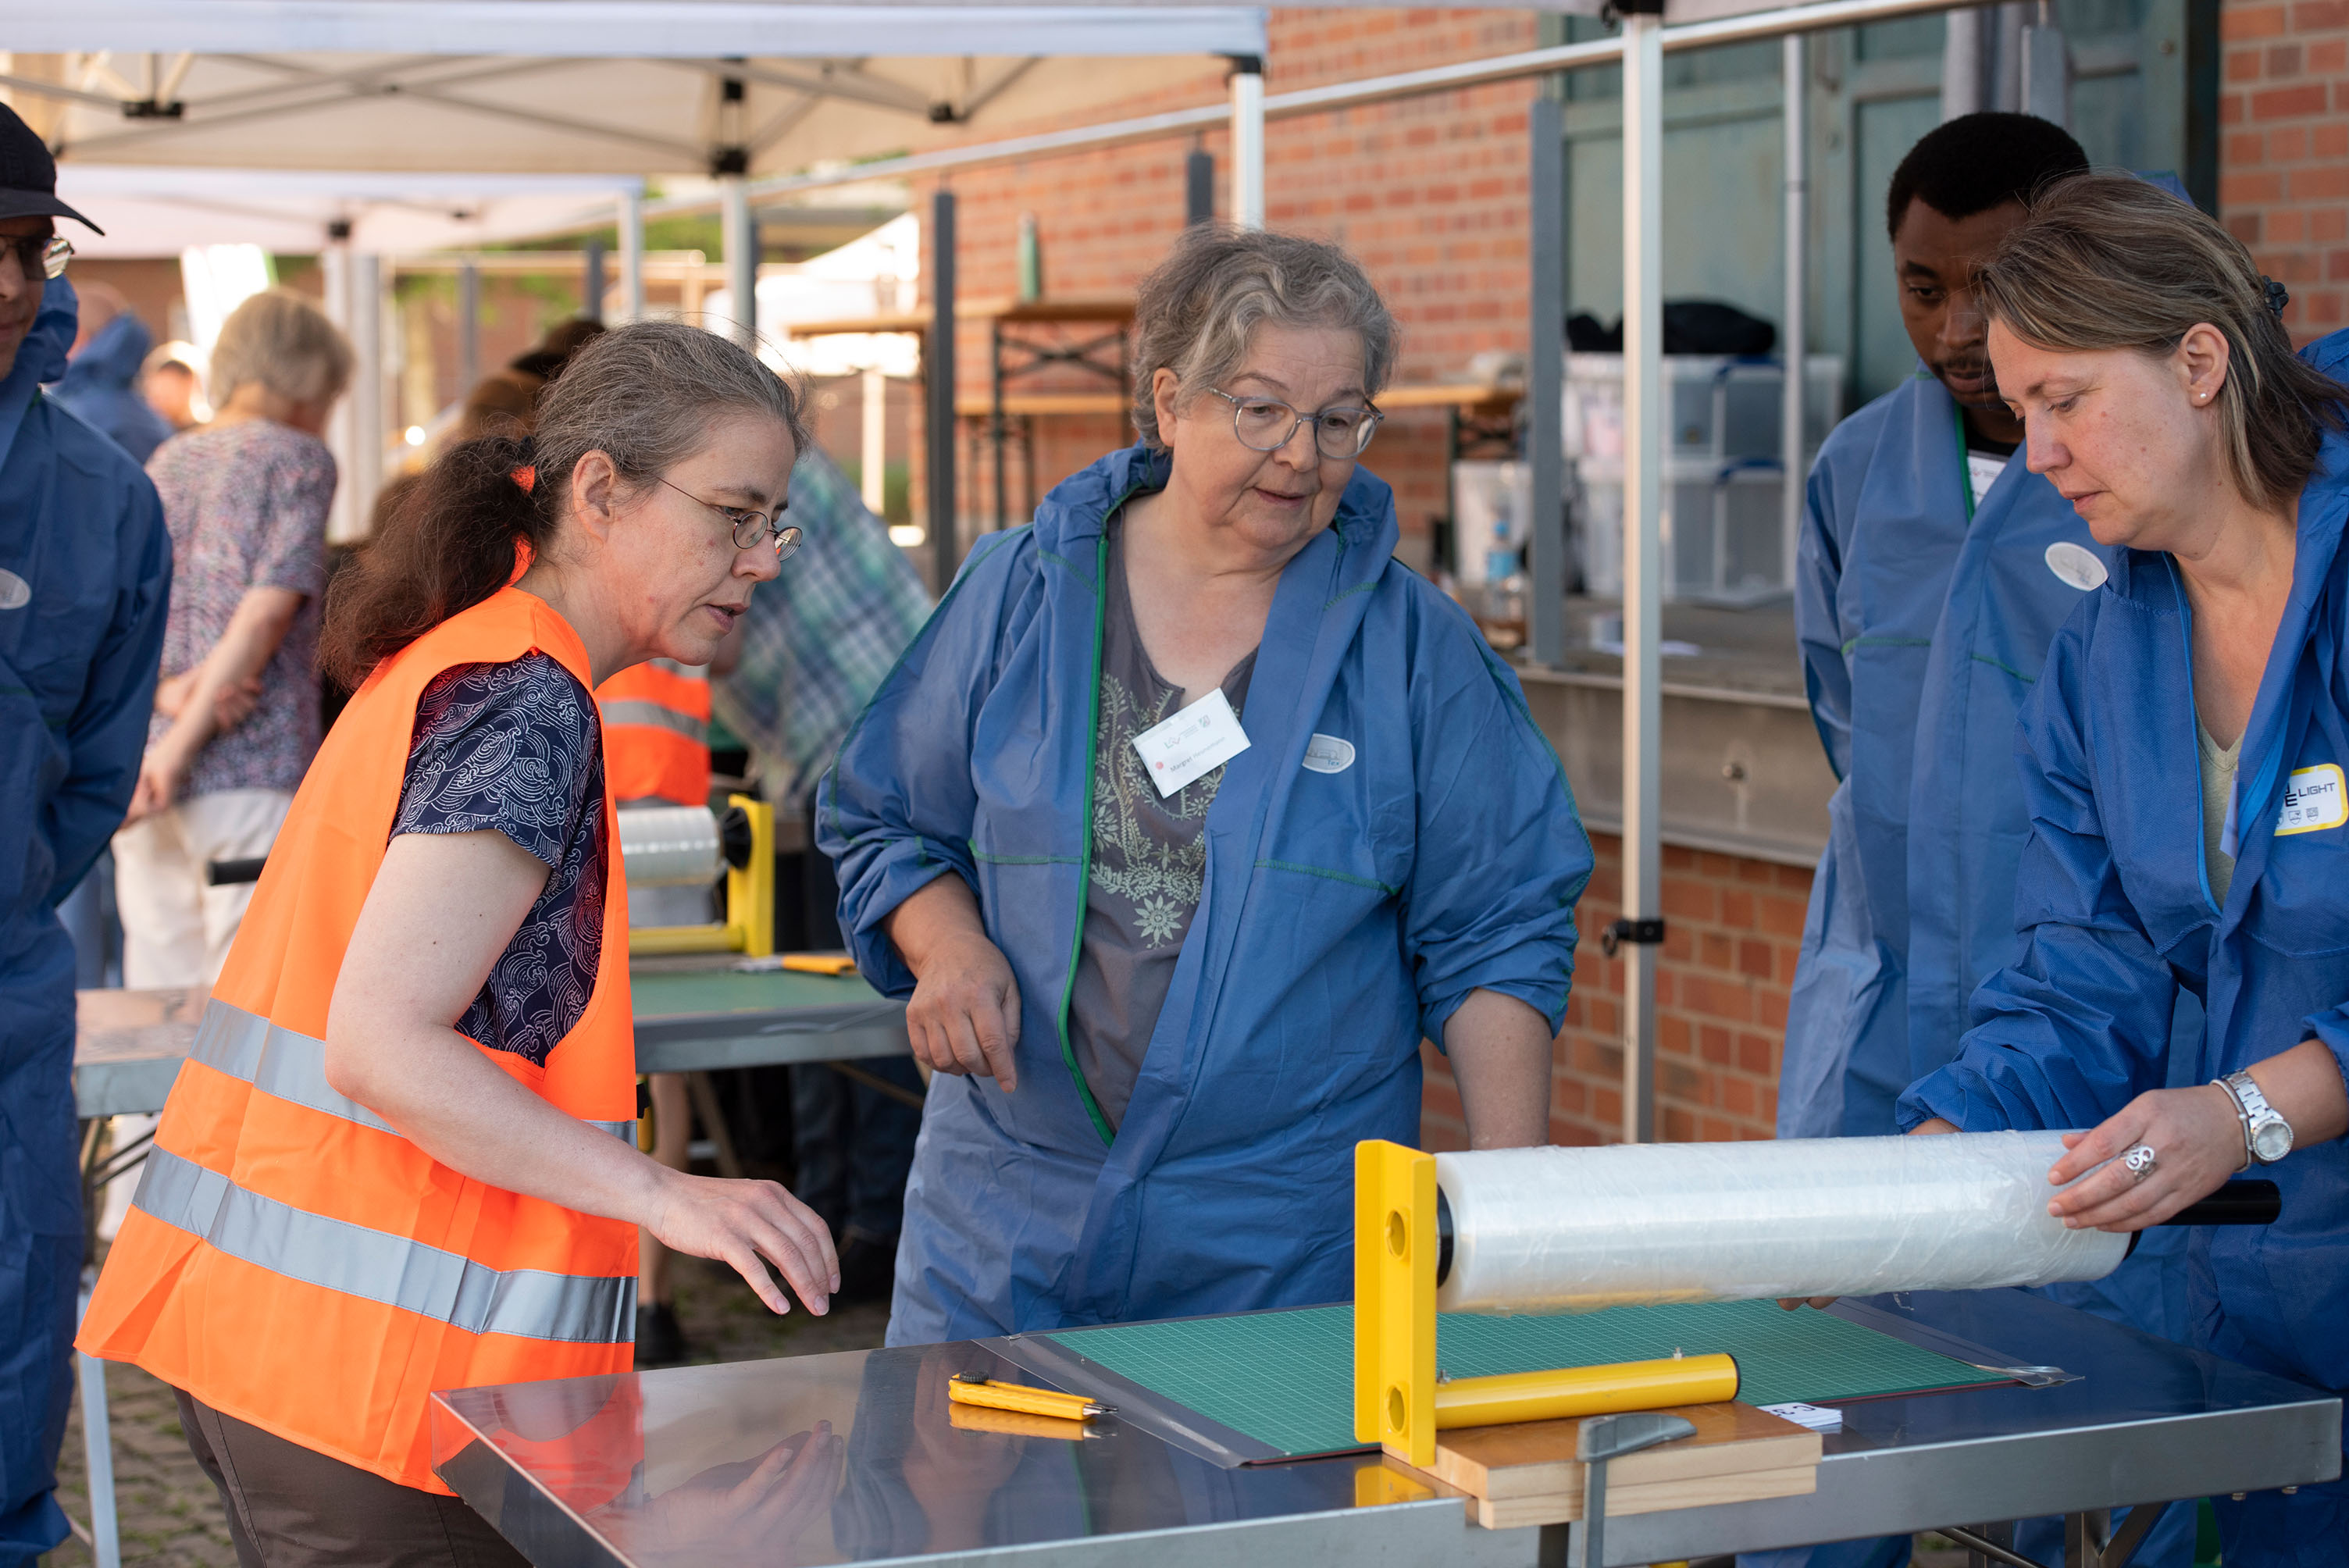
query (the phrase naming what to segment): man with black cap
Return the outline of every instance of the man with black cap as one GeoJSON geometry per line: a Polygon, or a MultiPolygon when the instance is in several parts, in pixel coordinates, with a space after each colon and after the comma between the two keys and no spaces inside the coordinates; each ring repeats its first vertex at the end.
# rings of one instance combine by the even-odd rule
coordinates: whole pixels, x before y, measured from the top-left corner
{"type": "Polygon", "coordinates": [[[40,393],[61,376],[76,333],[77,299],[63,273],[72,247],[55,232],[59,217],[97,227],[57,198],[55,161],[37,136],[11,109],[0,105],[0,1568],[28,1563],[64,1541],[69,1530],[52,1493],[70,1393],[69,1359],[83,1243],[72,1088],[75,953],[55,907],[83,878],[124,816],[139,770],[157,679],[171,571],[171,550],[157,492],[122,449],[40,393]]]}

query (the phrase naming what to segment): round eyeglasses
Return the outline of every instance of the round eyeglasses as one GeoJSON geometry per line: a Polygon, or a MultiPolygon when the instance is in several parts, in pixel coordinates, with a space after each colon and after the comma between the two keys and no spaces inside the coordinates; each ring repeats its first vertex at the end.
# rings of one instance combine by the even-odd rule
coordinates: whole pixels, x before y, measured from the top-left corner
{"type": "Polygon", "coordinates": [[[1304,414],[1280,399],[1260,397],[1237,397],[1211,387],[1208,390],[1232,405],[1236,437],[1247,447],[1260,451],[1276,451],[1289,443],[1299,427],[1310,423],[1316,449],[1325,459],[1350,460],[1360,456],[1369,445],[1384,416],[1372,407],[1337,405],[1304,414]]]}
{"type": "Polygon", "coordinates": [[[772,516],[750,509],[732,507],[709,502],[661,478],[659,482],[727,521],[736,547],[746,551],[756,547],[771,536],[778,561],[792,555],[802,542],[803,531],[799,526],[780,521],[784,507],[779,506],[772,516]]]}
{"type": "Polygon", "coordinates": [[[14,253],[23,276],[27,279],[38,275],[47,280],[54,280],[63,275],[75,251],[71,243],[61,236],[0,236],[0,247],[14,253]]]}

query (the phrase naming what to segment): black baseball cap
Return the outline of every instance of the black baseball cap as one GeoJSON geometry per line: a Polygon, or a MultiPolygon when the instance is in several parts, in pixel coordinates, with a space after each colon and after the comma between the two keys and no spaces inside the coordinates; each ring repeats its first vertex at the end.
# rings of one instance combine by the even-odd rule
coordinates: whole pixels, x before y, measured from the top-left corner
{"type": "Polygon", "coordinates": [[[100,234],[104,232],[88,218],[56,197],[56,165],[48,148],[11,108],[0,103],[0,219],[41,215],[71,218],[100,234]]]}

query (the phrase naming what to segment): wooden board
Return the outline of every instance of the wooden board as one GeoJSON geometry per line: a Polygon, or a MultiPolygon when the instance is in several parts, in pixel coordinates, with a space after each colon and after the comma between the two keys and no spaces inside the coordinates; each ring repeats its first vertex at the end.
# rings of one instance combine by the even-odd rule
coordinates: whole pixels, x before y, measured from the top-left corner
{"type": "MultiPolygon", "coordinates": [[[[1609,1515],[1614,1516],[1811,1492],[1822,1450],[1820,1435],[1741,1402],[1687,1407],[1670,1411],[1696,1424],[1695,1435],[1612,1461],[1609,1474],[1609,1515]]],[[[1575,1459],[1579,1418],[1447,1430],[1439,1435],[1435,1463],[1427,1473],[1471,1495],[1471,1514],[1492,1529],[1581,1519],[1586,1466],[1575,1459]]]]}

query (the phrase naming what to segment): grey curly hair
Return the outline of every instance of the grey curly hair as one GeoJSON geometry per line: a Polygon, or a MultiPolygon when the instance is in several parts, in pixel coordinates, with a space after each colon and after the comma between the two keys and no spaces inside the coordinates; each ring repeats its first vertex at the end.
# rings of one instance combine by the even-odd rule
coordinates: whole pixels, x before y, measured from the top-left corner
{"type": "Polygon", "coordinates": [[[1186,402],[1232,374],[1245,358],[1253,332],[1261,324],[1348,330],[1360,335],[1363,357],[1363,391],[1375,397],[1392,373],[1398,338],[1397,324],[1359,263],[1336,245],[1294,235],[1202,222],[1184,231],[1165,260],[1144,279],[1138,292],[1133,367],[1134,423],[1145,444],[1164,448],[1153,390],[1154,373],[1162,367],[1174,371],[1186,402]]]}

